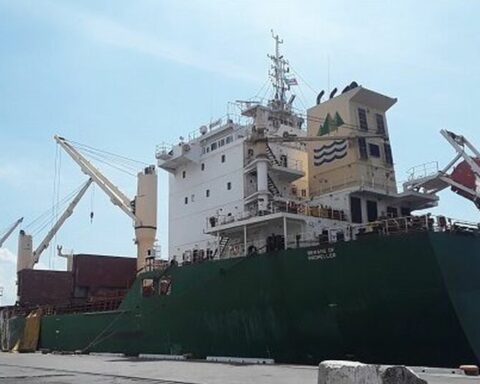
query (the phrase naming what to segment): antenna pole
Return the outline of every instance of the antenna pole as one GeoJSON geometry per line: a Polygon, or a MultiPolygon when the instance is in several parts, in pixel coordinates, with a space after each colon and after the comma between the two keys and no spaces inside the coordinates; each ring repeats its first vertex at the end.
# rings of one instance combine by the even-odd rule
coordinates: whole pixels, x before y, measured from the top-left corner
{"type": "Polygon", "coordinates": [[[284,41],[278,37],[280,36],[274,34],[272,29],[272,36],[275,41],[275,55],[267,55],[273,62],[271,69],[270,75],[272,79],[272,84],[275,91],[274,98],[273,100],[278,108],[284,109],[286,102],[285,98],[286,84],[286,67],[287,63],[280,54],[280,45],[284,41]]]}

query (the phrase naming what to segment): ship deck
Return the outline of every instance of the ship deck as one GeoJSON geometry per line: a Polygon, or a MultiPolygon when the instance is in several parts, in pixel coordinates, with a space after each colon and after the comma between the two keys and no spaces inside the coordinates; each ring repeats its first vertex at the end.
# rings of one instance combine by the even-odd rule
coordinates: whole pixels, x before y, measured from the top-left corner
{"type": "MultiPolygon", "coordinates": [[[[317,366],[283,365],[272,364],[268,365],[248,365],[217,363],[201,361],[174,361],[126,358],[121,356],[111,355],[61,355],[36,353],[26,354],[4,353],[0,352],[0,382],[5,384],[12,383],[28,384],[33,383],[49,384],[70,383],[77,384],[81,383],[108,384],[152,383],[165,384],[173,383],[182,384],[229,384],[252,383],[260,384],[317,383],[317,366]]],[[[480,377],[466,377],[457,370],[433,368],[425,369],[415,368],[418,374],[429,383],[438,384],[450,383],[467,384],[480,384],[480,377]]]]}

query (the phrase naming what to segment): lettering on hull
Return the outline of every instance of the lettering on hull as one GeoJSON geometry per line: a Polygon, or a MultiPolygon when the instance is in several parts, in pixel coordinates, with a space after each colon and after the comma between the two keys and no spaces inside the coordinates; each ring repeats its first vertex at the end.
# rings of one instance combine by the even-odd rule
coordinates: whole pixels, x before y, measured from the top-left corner
{"type": "Polygon", "coordinates": [[[307,251],[307,256],[309,261],[322,260],[332,259],[336,257],[336,253],[334,248],[332,247],[328,247],[330,248],[320,248],[307,251]]]}

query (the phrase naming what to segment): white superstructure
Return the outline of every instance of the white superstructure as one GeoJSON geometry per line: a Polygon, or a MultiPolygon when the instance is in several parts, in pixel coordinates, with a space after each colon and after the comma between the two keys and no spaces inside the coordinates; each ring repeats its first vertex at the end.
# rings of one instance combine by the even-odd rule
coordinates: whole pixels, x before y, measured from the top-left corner
{"type": "Polygon", "coordinates": [[[200,128],[196,133],[172,146],[159,145],[156,154],[159,167],[169,172],[169,257],[181,263],[214,258],[241,256],[328,241],[348,241],[364,230],[358,226],[381,219],[410,215],[410,211],[436,205],[437,197],[409,191],[398,194],[397,190],[385,114],[396,100],[359,86],[354,82],[337,96],[332,92],[329,100],[322,102],[323,91],[317,99],[317,105],[307,111],[306,118],[294,111],[292,104],[295,96],[290,94],[290,87],[297,83],[289,74],[289,63],[280,55],[279,48],[282,41],[275,35],[275,55],[269,56],[272,61],[271,76],[274,91],[272,99],[265,105],[258,102],[240,102],[242,118],[250,121],[245,123],[228,118],[200,128]]]}

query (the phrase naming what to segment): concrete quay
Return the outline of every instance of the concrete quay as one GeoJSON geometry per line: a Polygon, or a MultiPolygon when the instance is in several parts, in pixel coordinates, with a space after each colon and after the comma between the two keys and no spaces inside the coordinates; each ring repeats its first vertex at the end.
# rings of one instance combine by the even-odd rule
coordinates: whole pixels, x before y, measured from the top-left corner
{"type": "MultiPolygon", "coordinates": [[[[243,384],[247,383],[264,384],[285,384],[289,383],[316,384],[318,380],[318,366],[267,364],[262,365],[225,363],[201,361],[162,360],[130,358],[113,355],[63,355],[34,353],[30,354],[4,353],[0,352],[0,384],[16,383],[25,384],[63,384],[67,383],[78,384],[82,383],[105,384],[157,384],[243,384]]],[[[436,384],[480,384],[480,377],[470,377],[463,375],[457,370],[414,367],[413,369],[418,375],[429,383],[436,384]]]]}

